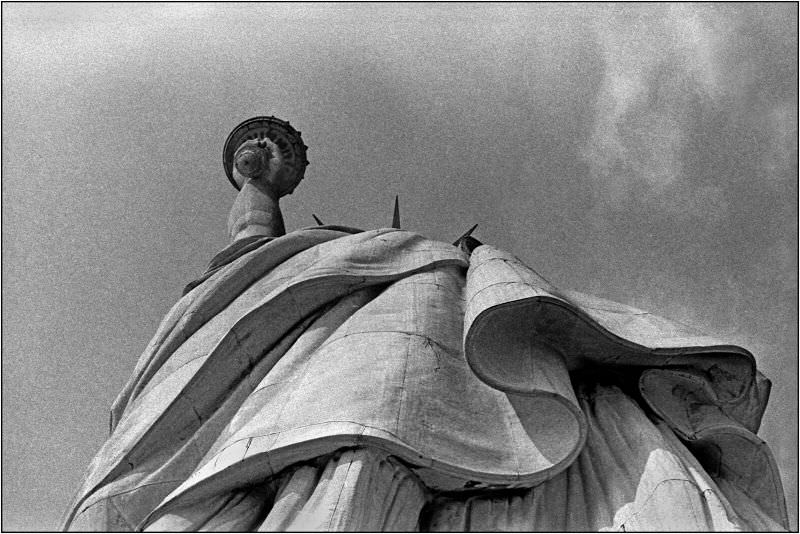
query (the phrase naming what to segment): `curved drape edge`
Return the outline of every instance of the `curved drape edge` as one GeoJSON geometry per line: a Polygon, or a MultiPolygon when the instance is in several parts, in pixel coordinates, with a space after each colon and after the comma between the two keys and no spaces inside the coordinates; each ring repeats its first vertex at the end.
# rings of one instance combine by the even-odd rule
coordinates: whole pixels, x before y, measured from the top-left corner
{"type": "MultiPolygon", "coordinates": [[[[660,339],[649,324],[651,343],[642,345],[640,339],[632,340],[625,330],[609,328],[580,303],[580,293],[560,291],[517,258],[486,244],[473,250],[468,271],[464,333],[464,350],[469,366],[484,382],[500,390],[513,390],[522,365],[508,358],[501,362],[505,339],[495,333],[507,324],[515,324],[519,330],[526,328],[530,339],[560,354],[572,372],[592,363],[614,364],[639,369],[641,396],[701,459],[707,469],[724,454],[742,457],[750,450],[762,460],[758,464],[764,468],[735,473],[735,464],[728,465],[726,479],[764,508],[779,523],[788,526],[784,494],[775,462],[768,445],[755,435],[769,398],[770,382],[756,368],[754,355],[742,347],[692,333],[682,339],[660,339]],[[685,399],[673,399],[659,403],[642,388],[648,378],[659,372],[677,375],[689,373],[706,393],[701,399],[693,397],[694,404],[721,411],[725,420],[689,430],[663,409],[667,406],[686,407],[685,399]],[[575,338],[579,328],[585,340],[576,347],[575,338]],[[732,435],[742,438],[735,443],[722,437],[732,435]],[[764,485],[756,484],[762,478],[768,479],[764,485]]],[[[630,330],[634,329],[642,316],[655,317],[655,327],[670,328],[670,321],[615,303],[609,303],[608,313],[627,314],[628,323],[621,323],[630,330]]],[[[674,329],[680,332],[684,327],[678,324],[674,329]]]]}
{"type": "Polygon", "coordinates": [[[154,336],[139,359],[131,376],[113,402],[110,412],[110,432],[114,430],[123,413],[135,395],[169,355],[186,339],[222,308],[235,298],[236,290],[241,290],[282,262],[314,246],[345,236],[341,231],[330,229],[297,230],[279,238],[258,238],[242,245],[233,244],[214,257],[225,257],[212,266],[189,291],[184,293],[163,318],[154,336]],[[209,308],[209,313],[202,315],[197,312],[201,308],[209,308]],[[193,315],[197,316],[198,320],[190,321],[193,315]]]}
{"type": "MultiPolygon", "coordinates": [[[[717,392],[716,398],[719,403],[732,405],[747,401],[756,375],[755,359],[749,351],[737,345],[718,342],[706,336],[687,336],[682,340],[658,335],[658,329],[685,330],[683,326],[617,303],[609,303],[617,308],[609,313],[625,316],[625,328],[611,329],[597,321],[590,309],[570,299],[514,256],[483,244],[473,251],[467,276],[467,305],[464,328],[464,349],[469,365],[487,380],[493,379],[484,372],[489,367],[483,360],[493,359],[493,350],[478,350],[480,336],[505,320],[507,315],[526,315],[531,337],[545,342],[559,351],[567,361],[570,371],[588,364],[609,364],[642,368],[659,367],[695,367],[705,372],[710,384],[717,392]],[[647,346],[633,340],[630,332],[639,329],[639,337],[650,336],[651,342],[647,346]],[[645,315],[657,324],[640,325],[645,315]],[[645,335],[640,332],[650,329],[645,335]]],[[[763,412],[765,402],[759,402],[759,411],[763,412]]]]}
{"type": "MultiPolygon", "coordinates": [[[[788,517],[782,484],[775,459],[768,444],[735,418],[725,406],[713,401],[714,392],[700,374],[691,370],[651,369],[643,372],[639,380],[639,390],[643,399],[649,406],[689,448],[708,472],[716,479],[723,479],[756,502],[771,518],[788,529],[788,517]]],[[[760,395],[757,390],[751,397],[768,397],[769,381],[761,375],[751,386],[756,391],[760,386],[768,391],[760,395]]]]}
{"type": "MultiPolygon", "coordinates": [[[[615,329],[598,321],[597,311],[582,305],[574,292],[561,292],[545,281],[539,286],[522,276],[500,273],[500,279],[487,284],[470,277],[475,268],[493,260],[509,262],[508,254],[501,252],[488,260],[481,260],[481,254],[490,256],[495,248],[484,246],[474,250],[467,275],[467,311],[465,315],[463,349],[468,363],[477,376],[492,387],[503,391],[520,393],[520,389],[487,374],[479,360],[491,357],[490,351],[477,349],[483,332],[491,330],[493,323],[509,313],[531,315],[532,335],[543,337],[546,345],[554,348],[563,358],[570,371],[592,363],[625,365],[643,370],[661,367],[693,368],[706,374],[704,379],[716,394],[706,404],[728,408],[727,413],[736,424],[732,425],[754,435],[769,396],[759,395],[754,357],[749,351],[736,345],[714,344],[711,339],[699,336],[685,338],[698,343],[674,346],[675,341],[647,346],[630,339],[623,329],[615,329]],[[549,322],[561,324],[562,332],[579,328],[591,334],[585,345],[613,346],[624,354],[624,358],[589,352],[576,354],[575,347],[558,342],[557,326],[546,331],[542,326],[549,322]],[[748,420],[744,425],[735,407],[754,402],[758,415],[755,422],[748,420]],[[528,296],[510,299],[505,291],[499,290],[504,284],[513,285],[518,295],[520,288],[528,288],[528,296]],[[709,369],[719,365],[723,376],[716,381],[714,376],[709,377],[709,369]],[[720,386],[720,380],[738,384],[739,394],[731,395],[730,384],[720,386]]],[[[449,466],[437,465],[395,439],[373,436],[362,426],[358,432],[343,433],[308,441],[309,448],[301,454],[298,450],[286,451],[284,460],[275,451],[267,455],[265,466],[274,474],[296,462],[329,453],[338,448],[368,444],[408,460],[416,458],[421,467],[435,469],[462,478],[473,478],[510,487],[514,484],[532,484],[535,478],[511,480],[506,476],[496,480],[486,473],[453,472],[449,466]]],[[[147,361],[128,389],[132,391],[162,346],[174,335],[173,330],[197,299],[208,298],[218,287],[217,282],[225,280],[223,273],[242,259],[240,255],[219,266],[184,298],[187,302],[171,327],[165,330],[160,343],[151,343],[154,348],[147,361]]],[[[150,517],[169,509],[181,492],[182,484],[153,511],[150,517]]],[[[583,436],[570,459],[548,474],[548,478],[567,468],[581,450],[585,439],[585,428],[583,436]]],[[[268,254],[271,246],[282,237],[241,253],[247,255],[268,254]]],[[[706,428],[695,433],[698,443],[713,442],[713,433],[706,428]]],[[[572,401],[564,394],[544,388],[544,395],[561,395],[569,408],[572,401]]],[[[266,273],[267,269],[257,273],[241,274],[255,280],[266,273]]],[[[194,330],[179,333],[187,338],[204,323],[193,324],[194,330]]],[[[641,314],[632,310],[630,317],[634,325],[641,314]]],[[[664,418],[673,430],[679,427],[670,419],[664,418]]],[[[315,247],[318,243],[296,250],[294,254],[315,247]]],[[[533,270],[518,260],[520,266],[539,277],[533,270]]],[[[692,441],[691,437],[676,430],[683,440],[692,441]]],[[[786,511],[783,503],[781,522],[786,523],[786,511]]],[[[538,395],[540,390],[532,390],[522,394],[538,395]]],[[[115,408],[122,414],[121,403],[115,402],[115,408]]],[[[781,499],[783,495],[782,487],[778,487],[781,499]]],[[[393,281],[389,278],[374,283],[393,281]]],[[[767,446],[768,457],[774,462],[767,446]]],[[[173,309],[179,309],[180,300],[173,309]]],[[[232,471],[224,476],[234,476],[232,471]]],[[[615,310],[609,313],[625,313],[615,310]]]]}
{"type": "MultiPolygon", "coordinates": [[[[346,236],[358,239],[362,247],[354,252],[368,255],[374,260],[380,257],[373,255],[379,247],[383,247],[391,261],[387,264],[391,266],[386,272],[375,272],[368,268],[364,273],[350,272],[346,274],[336,274],[338,269],[332,268],[325,272],[323,266],[315,265],[317,275],[303,278],[302,274],[293,278],[278,295],[288,295],[292,300],[296,300],[299,287],[312,287],[327,278],[349,280],[350,283],[340,283],[336,286],[342,290],[331,298],[339,297],[361,287],[389,282],[426,269],[434,269],[444,265],[455,265],[466,267],[466,260],[463,252],[449,245],[433,242],[415,234],[395,229],[383,229],[346,236]],[[414,253],[420,256],[411,263],[400,261],[391,257],[395,250],[403,250],[405,254],[414,253]],[[429,243],[417,251],[413,248],[412,243],[429,243]],[[392,239],[401,241],[403,243],[391,243],[392,239]],[[410,248],[402,248],[401,244],[410,248]]],[[[237,269],[237,262],[250,261],[261,256],[269,255],[273,248],[282,243],[291,245],[293,240],[307,236],[301,231],[283,237],[288,239],[282,241],[278,239],[267,242],[258,249],[235,260],[230,264],[213,275],[210,280],[200,286],[185,296],[173,309],[186,299],[187,305],[180,312],[179,317],[173,318],[173,323],[180,324],[181,317],[186,317],[192,305],[193,299],[199,297],[201,304],[212,300],[208,295],[213,295],[218,286],[215,282],[224,281],[225,273],[231,270],[237,273],[245,272],[245,269],[237,269]]],[[[123,457],[107,462],[102,462],[103,452],[114,440],[113,432],[88,468],[88,474],[82,487],[77,493],[62,523],[66,527],[79,504],[95,490],[97,485],[122,461],[123,457]]],[[[290,245],[290,257],[321,244],[329,244],[334,238],[293,250],[290,245]]],[[[347,258],[347,249],[337,247],[332,259],[342,261],[342,257],[347,258]]],[[[210,354],[208,359],[192,377],[190,383],[196,382],[197,377],[212,359],[210,354]]],[[[244,273],[251,282],[266,273],[263,271],[254,273],[244,273]]],[[[205,322],[196,322],[192,331],[182,333],[186,339],[205,322]]],[[[210,352],[215,353],[224,342],[224,338],[210,352]]],[[[273,303],[277,299],[273,296],[261,304],[273,303]]],[[[165,337],[171,335],[172,328],[160,329],[166,331],[165,337]]],[[[161,343],[151,342],[150,346],[160,347],[161,343]]],[[[164,420],[164,413],[160,413],[158,420],[164,420]]],[[[318,302],[311,307],[315,308],[324,303],[318,302]]],[[[141,436],[132,442],[139,443],[141,436]]],[[[230,333],[235,335],[235,325],[230,333]]],[[[146,431],[150,431],[152,425],[148,425],[146,431]]],[[[312,229],[311,234],[320,232],[312,229]]],[[[216,308],[224,307],[217,303],[216,308]]],[[[146,358],[144,354],[139,363],[146,358]]],[[[130,382],[137,382],[138,377],[130,382]]],[[[233,300],[234,295],[226,301],[233,300]]],[[[323,232],[329,234],[330,230],[323,232]]]]}

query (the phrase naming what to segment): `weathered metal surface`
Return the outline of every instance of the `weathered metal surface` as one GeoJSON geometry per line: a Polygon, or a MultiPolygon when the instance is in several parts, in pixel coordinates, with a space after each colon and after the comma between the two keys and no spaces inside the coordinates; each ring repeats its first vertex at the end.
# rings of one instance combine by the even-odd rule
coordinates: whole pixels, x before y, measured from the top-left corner
{"type": "MultiPolygon", "coordinates": [[[[551,487],[554,514],[596,502],[576,502],[557,480],[584,480],[599,469],[619,498],[606,507],[622,515],[586,523],[593,525],[649,525],[640,513],[656,518],[665,508],[650,509],[653,501],[639,491],[704,467],[669,443],[678,439],[650,430],[650,452],[662,448],[670,453],[651,461],[639,453],[639,479],[608,459],[611,453],[626,456],[625,439],[635,439],[648,428],[643,422],[612,426],[596,423],[600,414],[575,395],[574,377],[597,368],[617,369],[637,379],[645,369],[694,370],[705,394],[700,403],[709,410],[723,410],[728,424],[745,436],[757,430],[768,390],[756,376],[753,358],[747,350],[710,339],[679,325],[629,307],[571,292],[559,291],[512,255],[488,246],[476,246],[470,256],[457,247],[403,231],[389,229],[350,234],[353,230],[320,227],[234,244],[212,261],[211,272],[170,310],[112,410],[113,433],[93,463],[72,509],[73,529],[104,522],[105,528],[156,525],[164,517],[269,481],[293,465],[329,455],[342,448],[371,448],[402,461],[429,491],[473,491],[477,489],[551,487]],[[582,461],[597,446],[583,444],[607,440],[610,453],[582,461]],[[663,470],[674,461],[683,462],[677,471],[663,470]]],[[[776,473],[766,472],[769,483],[758,483],[756,472],[732,471],[718,480],[741,504],[780,522],[781,508],[759,504],[782,496],[776,473]]],[[[690,431],[704,439],[703,428],[691,429],[668,409],[680,405],[642,375],[643,401],[662,411],[667,424],[691,442],[690,431]]],[[[735,461],[770,458],[768,448],[725,442],[735,461]]],[[[724,496],[704,471],[694,485],[724,496]]],[[[676,506],[685,501],[668,491],[657,498],[676,506]]],[[[234,502],[245,509],[250,498],[243,494],[234,502]]],[[[229,524],[225,514],[214,520],[229,524]]]]}

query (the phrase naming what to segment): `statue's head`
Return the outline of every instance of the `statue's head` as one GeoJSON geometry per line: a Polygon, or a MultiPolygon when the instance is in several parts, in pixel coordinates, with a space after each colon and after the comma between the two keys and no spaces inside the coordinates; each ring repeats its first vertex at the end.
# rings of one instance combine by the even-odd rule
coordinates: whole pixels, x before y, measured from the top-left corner
{"type": "Polygon", "coordinates": [[[288,122],[272,117],[254,117],[242,123],[233,130],[226,141],[223,153],[223,162],[226,173],[232,184],[239,190],[248,179],[259,181],[268,185],[279,196],[290,194],[302,179],[307,164],[306,149],[299,132],[290,126],[288,122]]]}

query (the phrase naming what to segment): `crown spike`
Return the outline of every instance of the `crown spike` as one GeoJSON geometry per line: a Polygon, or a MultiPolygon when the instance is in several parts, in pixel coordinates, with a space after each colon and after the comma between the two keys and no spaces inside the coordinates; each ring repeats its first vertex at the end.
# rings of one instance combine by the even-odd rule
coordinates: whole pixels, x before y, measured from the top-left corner
{"type": "Polygon", "coordinates": [[[399,200],[399,195],[396,195],[394,207],[394,211],[392,224],[392,228],[400,229],[400,223],[399,200]]]}
{"type": "Polygon", "coordinates": [[[325,224],[316,216],[316,215],[312,213],[312,217],[313,217],[318,226],[321,226],[325,224]]]}
{"type": "Polygon", "coordinates": [[[476,224],[473,226],[466,232],[457,239],[455,240],[453,244],[454,246],[458,246],[460,242],[461,241],[466,238],[470,236],[478,226],[478,224],[476,224]]]}

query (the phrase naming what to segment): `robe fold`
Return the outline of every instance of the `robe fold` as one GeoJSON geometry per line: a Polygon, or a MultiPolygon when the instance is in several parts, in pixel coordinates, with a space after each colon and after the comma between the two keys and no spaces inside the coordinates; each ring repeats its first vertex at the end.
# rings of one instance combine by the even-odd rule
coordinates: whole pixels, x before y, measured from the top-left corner
{"type": "Polygon", "coordinates": [[[485,244],[471,252],[395,228],[367,231],[325,226],[296,231],[278,238],[249,238],[222,251],[165,317],[112,408],[110,437],[92,462],[64,525],[74,530],[422,530],[773,529],[788,526],[783,493],[770,449],[756,435],[769,395],[769,381],[756,371],[754,358],[747,350],[703,335],[683,325],[614,302],[556,288],[514,256],[485,244]]]}

